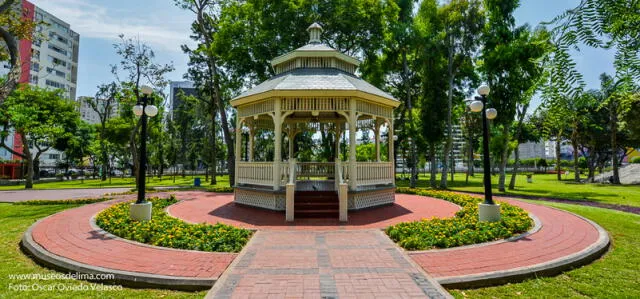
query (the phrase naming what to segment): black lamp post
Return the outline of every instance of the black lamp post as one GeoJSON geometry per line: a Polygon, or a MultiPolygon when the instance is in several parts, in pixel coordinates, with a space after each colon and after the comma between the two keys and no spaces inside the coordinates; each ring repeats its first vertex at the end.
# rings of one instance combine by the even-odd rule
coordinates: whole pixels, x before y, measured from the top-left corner
{"type": "Polygon", "coordinates": [[[133,108],[134,115],[141,117],[141,140],[137,186],[138,192],[137,200],[131,208],[131,217],[137,220],[149,220],[151,217],[151,208],[150,203],[147,203],[145,199],[145,188],[147,156],[146,150],[147,136],[147,126],[148,118],[156,116],[159,108],[149,103],[150,96],[153,92],[153,89],[147,86],[143,86],[139,89],[142,94],[138,103],[133,108]]]}
{"type": "Polygon", "coordinates": [[[483,161],[485,198],[484,203],[479,206],[479,213],[480,221],[498,221],[500,218],[500,214],[499,205],[496,205],[492,197],[491,171],[490,168],[489,140],[489,125],[488,121],[496,118],[497,114],[497,110],[493,108],[487,108],[487,96],[491,90],[488,85],[483,85],[478,88],[477,93],[481,96],[475,97],[476,100],[470,103],[469,107],[472,112],[482,112],[483,136],[483,161]]]}

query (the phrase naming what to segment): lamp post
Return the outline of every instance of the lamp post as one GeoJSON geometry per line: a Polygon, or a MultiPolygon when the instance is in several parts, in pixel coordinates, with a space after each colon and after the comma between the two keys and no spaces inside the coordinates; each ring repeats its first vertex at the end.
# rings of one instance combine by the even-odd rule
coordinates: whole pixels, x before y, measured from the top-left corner
{"type": "Polygon", "coordinates": [[[141,117],[141,140],[140,151],[137,186],[138,194],[136,202],[130,206],[130,217],[134,220],[151,220],[151,203],[145,200],[145,185],[146,175],[145,175],[147,160],[146,154],[147,132],[147,127],[148,117],[153,117],[157,115],[158,111],[157,107],[149,103],[150,96],[153,92],[152,88],[147,86],[143,86],[139,89],[142,94],[138,103],[133,107],[133,111],[136,116],[141,117]]]}
{"type": "Polygon", "coordinates": [[[492,190],[490,164],[489,147],[489,125],[488,121],[497,118],[497,110],[494,108],[487,108],[487,97],[490,91],[489,85],[482,85],[477,89],[477,93],[481,96],[476,97],[474,101],[469,104],[469,107],[472,112],[482,112],[483,136],[483,160],[485,199],[483,203],[479,204],[479,221],[485,221],[494,222],[500,220],[500,205],[495,204],[492,197],[492,190]]]}

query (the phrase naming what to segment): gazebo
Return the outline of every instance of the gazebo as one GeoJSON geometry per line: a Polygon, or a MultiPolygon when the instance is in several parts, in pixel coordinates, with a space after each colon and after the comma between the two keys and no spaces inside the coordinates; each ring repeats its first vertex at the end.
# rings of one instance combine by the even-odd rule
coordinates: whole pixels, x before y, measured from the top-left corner
{"type": "Polygon", "coordinates": [[[235,190],[234,199],[235,203],[285,212],[286,221],[293,221],[295,217],[317,216],[338,217],[340,221],[347,221],[348,211],[392,204],[394,200],[395,188],[393,144],[393,109],[401,104],[395,98],[361,79],[355,73],[360,61],[321,43],[322,26],[314,22],[308,29],[310,40],[308,44],[271,61],[275,76],[231,100],[231,105],[237,109],[236,137],[235,190]],[[310,131],[316,140],[318,133],[331,134],[334,140],[331,149],[334,159],[327,161],[313,161],[297,162],[294,144],[297,134],[310,131]],[[266,130],[273,138],[273,161],[256,161],[254,149],[257,134],[266,130]],[[375,158],[368,161],[356,161],[357,136],[368,136],[372,130],[375,144],[375,158]],[[381,144],[386,145],[389,151],[384,157],[381,153],[381,144]],[[340,148],[348,145],[348,155],[340,154],[340,148]],[[283,147],[285,141],[288,148],[284,158],[283,147]],[[248,136],[243,143],[243,135],[248,136]]]}

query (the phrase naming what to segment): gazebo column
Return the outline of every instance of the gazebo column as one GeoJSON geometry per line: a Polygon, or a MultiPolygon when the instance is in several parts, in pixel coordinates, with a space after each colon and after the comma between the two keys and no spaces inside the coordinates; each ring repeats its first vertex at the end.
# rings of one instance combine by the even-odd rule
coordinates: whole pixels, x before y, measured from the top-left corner
{"type": "Polygon", "coordinates": [[[340,159],[340,146],[341,128],[341,124],[337,122],[335,124],[335,133],[334,131],[335,137],[334,145],[335,157],[336,159],[340,159]]]}
{"type": "Polygon", "coordinates": [[[351,190],[356,190],[357,186],[357,176],[356,153],[356,141],[357,121],[356,102],[356,98],[351,98],[350,101],[349,126],[349,143],[350,147],[349,154],[349,186],[351,190]]]}
{"type": "MultiPolygon", "coordinates": [[[[393,167],[395,168],[394,151],[394,123],[393,118],[388,120],[389,127],[388,128],[389,132],[388,133],[388,160],[393,163],[393,167]]],[[[394,172],[395,174],[395,170],[394,168],[394,172]]]]}
{"type": "Polygon", "coordinates": [[[237,117],[236,120],[236,135],[235,156],[235,184],[239,186],[239,165],[241,160],[242,150],[242,137],[241,133],[242,129],[242,124],[243,120],[239,117],[237,117]]]}
{"type": "Polygon", "coordinates": [[[380,144],[380,133],[381,125],[379,119],[376,118],[375,125],[374,124],[375,143],[376,161],[379,162],[381,161],[380,144]]]}
{"type": "Polygon", "coordinates": [[[248,160],[249,162],[253,162],[254,160],[254,144],[255,130],[255,126],[252,124],[250,124],[249,127],[249,133],[248,150],[247,148],[248,154],[248,160]]]}
{"type": "Polygon", "coordinates": [[[281,103],[281,99],[275,99],[274,104],[274,111],[275,109],[273,120],[274,120],[275,146],[274,154],[273,173],[273,190],[279,190],[280,185],[281,169],[282,153],[281,149],[282,143],[282,122],[281,103]]]}

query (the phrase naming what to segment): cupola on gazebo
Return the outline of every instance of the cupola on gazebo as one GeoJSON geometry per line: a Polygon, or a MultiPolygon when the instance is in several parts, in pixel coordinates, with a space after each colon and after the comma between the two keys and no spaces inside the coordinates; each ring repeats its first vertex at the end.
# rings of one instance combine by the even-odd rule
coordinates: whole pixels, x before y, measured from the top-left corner
{"type": "Polygon", "coordinates": [[[231,105],[237,109],[236,138],[236,184],[234,199],[236,203],[285,212],[286,221],[293,221],[294,217],[316,216],[339,217],[340,221],[347,221],[348,211],[393,204],[395,189],[393,151],[393,109],[401,104],[390,95],[359,78],[355,73],[360,62],[320,42],[322,27],[315,22],[308,29],[311,38],[308,44],[271,61],[275,76],[231,100],[231,105]],[[320,131],[335,136],[331,149],[334,158],[328,161],[314,161],[298,162],[295,141],[297,135],[303,132],[311,132],[317,140],[320,131]],[[254,147],[258,134],[265,131],[273,131],[273,161],[256,161],[254,147]],[[357,137],[369,136],[373,132],[375,147],[375,157],[369,161],[357,161],[356,156],[357,137]],[[386,146],[389,152],[385,155],[381,154],[381,144],[386,146]],[[348,145],[348,154],[341,153],[340,148],[348,145]],[[283,144],[287,144],[286,156],[283,150],[283,144]],[[243,131],[247,137],[243,143],[243,131]]]}

